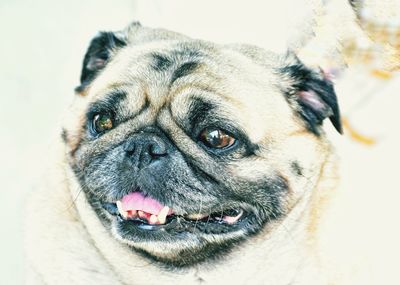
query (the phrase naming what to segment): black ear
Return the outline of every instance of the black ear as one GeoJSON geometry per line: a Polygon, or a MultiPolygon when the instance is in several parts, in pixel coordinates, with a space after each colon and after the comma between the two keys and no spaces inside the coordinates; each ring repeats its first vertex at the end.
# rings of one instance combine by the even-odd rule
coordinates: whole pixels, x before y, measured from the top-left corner
{"type": "Polygon", "coordinates": [[[298,115],[304,120],[309,130],[318,135],[320,126],[325,118],[329,118],[336,130],[342,134],[342,127],[339,108],[336,94],[331,80],[327,74],[320,69],[316,70],[306,67],[293,53],[289,53],[286,58],[284,67],[278,68],[289,86],[283,87],[284,91],[289,103],[293,106],[298,115]]]}
{"type": "Polygon", "coordinates": [[[100,32],[96,37],[91,40],[89,47],[84,57],[80,80],[80,86],[76,87],[76,92],[82,92],[85,88],[106,65],[115,51],[123,47],[127,44],[124,38],[120,34],[111,32],[100,32]]]}

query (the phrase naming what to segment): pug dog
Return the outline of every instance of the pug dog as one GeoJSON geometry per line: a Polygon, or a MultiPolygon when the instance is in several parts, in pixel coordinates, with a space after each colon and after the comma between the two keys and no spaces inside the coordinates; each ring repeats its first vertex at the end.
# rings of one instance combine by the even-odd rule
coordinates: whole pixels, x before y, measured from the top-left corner
{"type": "Polygon", "coordinates": [[[55,150],[57,161],[48,172],[45,185],[33,193],[28,203],[27,243],[30,284],[307,284],[328,284],[318,262],[316,245],[319,221],[327,197],[336,184],[336,156],[323,128],[324,119],[329,119],[338,132],[342,132],[339,108],[332,81],[322,70],[307,67],[293,53],[275,54],[254,46],[239,44],[222,45],[195,39],[170,31],[148,28],[135,22],[121,32],[100,32],[92,41],[84,57],[79,86],[76,90],[76,97],[65,120],[60,140],[55,150]]]}

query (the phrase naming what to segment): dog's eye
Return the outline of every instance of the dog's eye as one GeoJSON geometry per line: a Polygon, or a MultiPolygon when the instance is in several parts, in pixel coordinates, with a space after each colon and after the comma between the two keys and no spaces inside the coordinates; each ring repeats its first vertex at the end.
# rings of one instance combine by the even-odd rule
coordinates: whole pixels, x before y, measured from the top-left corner
{"type": "Polygon", "coordinates": [[[233,137],[223,130],[219,129],[206,129],[202,131],[200,135],[200,139],[203,143],[209,147],[216,148],[220,149],[225,148],[232,146],[235,142],[236,141],[233,137]]]}
{"type": "Polygon", "coordinates": [[[93,127],[96,132],[96,133],[100,133],[104,132],[113,128],[113,123],[112,116],[108,114],[96,114],[93,119],[93,127]]]}

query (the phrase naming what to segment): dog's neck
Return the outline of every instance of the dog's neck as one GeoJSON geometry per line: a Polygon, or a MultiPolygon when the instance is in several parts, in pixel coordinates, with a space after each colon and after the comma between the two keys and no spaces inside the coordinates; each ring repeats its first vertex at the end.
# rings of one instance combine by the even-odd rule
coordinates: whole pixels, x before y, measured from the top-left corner
{"type": "MultiPolygon", "coordinates": [[[[263,232],[251,238],[246,242],[239,246],[241,250],[232,253],[222,260],[208,264],[204,264],[188,269],[171,272],[139,256],[114,239],[103,227],[83,195],[75,201],[79,214],[102,257],[107,261],[112,269],[124,284],[140,284],[147,283],[152,278],[163,284],[215,284],[219,283],[244,284],[325,284],[326,280],[315,280],[324,274],[319,273],[318,258],[315,251],[317,240],[321,206],[335,187],[336,177],[332,177],[332,173],[337,173],[333,168],[336,164],[332,163],[333,155],[326,160],[321,170],[321,176],[315,187],[306,193],[283,219],[274,222],[267,226],[263,232]]],[[[73,174],[69,171],[70,181],[76,184],[73,174]]],[[[68,187],[72,190],[80,189],[78,184],[68,187]]],[[[72,198],[79,194],[74,192],[72,198]]]]}

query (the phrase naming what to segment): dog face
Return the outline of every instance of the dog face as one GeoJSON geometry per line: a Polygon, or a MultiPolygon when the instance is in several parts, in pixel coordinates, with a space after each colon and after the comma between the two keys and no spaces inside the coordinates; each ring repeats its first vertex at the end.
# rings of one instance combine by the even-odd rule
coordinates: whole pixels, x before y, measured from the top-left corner
{"type": "Polygon", "coordinates": [[[294,55],[274,55],[254,47],[239,45],[223,46],[192,39],[168,31],[148,29],[135,22],[124,31],[116,33],[100,33],[91,43],[85,57],[78,94],[71,111],[71,119],[65,126],[62,136],[67,147],[68,161],[81,188],[92,208],[111,235],[129,248],[160,262],[174,266],[188,266],[222,255],[252,235],[272,230],[274,222],[283,218],[303,196],[313,189],[330,148],[320,127],[324,118],[330,118],[337,129],[341,131],[337,101],[332,85],[322,72],[307,69],[294,55]]]}

